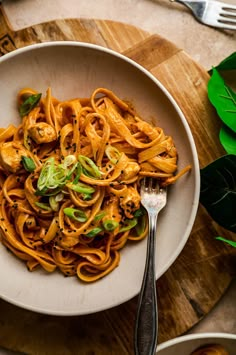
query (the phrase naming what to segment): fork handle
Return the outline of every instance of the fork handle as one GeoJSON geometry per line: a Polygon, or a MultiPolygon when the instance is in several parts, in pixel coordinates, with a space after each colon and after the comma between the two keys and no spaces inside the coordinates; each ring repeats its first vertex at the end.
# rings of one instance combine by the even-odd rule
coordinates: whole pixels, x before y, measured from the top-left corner
{"type": "Polygon", "coordinates": [[[135,355],[152,355],[156,353],[157,339],[158,318],[157,311],[156,279],[155,276],[155,249],[156,231],[156,227],[157,215],[149,214],[149,233],[147,243],[147,251],[146,262],[143,280],[138,302],[138,307],[136,315],[135,332],[134,336],[135,348],[135,355]]]}

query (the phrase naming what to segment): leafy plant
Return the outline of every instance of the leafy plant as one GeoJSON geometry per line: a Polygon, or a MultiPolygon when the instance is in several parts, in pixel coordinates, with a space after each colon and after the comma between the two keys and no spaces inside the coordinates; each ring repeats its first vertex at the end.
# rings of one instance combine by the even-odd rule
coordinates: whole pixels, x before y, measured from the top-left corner
{"type": "Polygon", "coordinates": [[[206,208],[208,212],[212,217],[215,220],[222,226],[231,231],[236,232],[236,215],[235,211],[236,203],[236,155],[225,155],[207,166],[201,172],[201,202],[206,208]]]}
{"type": "MultiPolygon", "coordinates": [[[[208,96],[210,101],[215,108],[222,123],[222,127],[219,133],[219,139],[227,154],[219,158],[201,170],[201,186],[200,201],[214,220],[220,225],[233,232],[236,232],[236,93],[230,86],[226,84],[221,74],[222,71],[231,70],[236,70],[236,52],[235,52],[210,71],[211,77],[208,84],[208,96]]],[[[217,239],[226,242],[236,248],[236,243],[221,237],[217,237],[217,239]]]]}

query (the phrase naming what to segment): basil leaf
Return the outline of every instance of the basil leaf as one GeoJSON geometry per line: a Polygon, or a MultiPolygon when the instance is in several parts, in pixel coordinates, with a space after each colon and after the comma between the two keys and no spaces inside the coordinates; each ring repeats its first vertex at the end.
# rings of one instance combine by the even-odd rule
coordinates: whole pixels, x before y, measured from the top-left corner
{"type": "Polygon", "coordinates": [[[216,66],[216,69],[221,70],[232,70],[236,69],[236,52],[233,53],[222,61],[219,65],[216,66]]]}
{"type": "Polygon", "coordinates": [[[220,139],[220,141],[225,150],[228,154],[232,154],[236,155],[236,133],[234,132],[230,129],[227,126],[223,125],[220,131],[219,137],[220,139]]]}
{"type": "Polygon", "coordinates": [[[26,115],[37,105],[41,98],[42,94],[40,93],[38,94],[34,94],[28,97],[22,104],[19,108],[19,112],[22,119],[25,115],[26,115]]]}
{"type": "Polygon", "coordinates": [[[212,75],[208,83],[208,96],[210,101],[217,111],[218,114],[222,121],[231,129],[236,133],[236,94],[230,87],[226,85],[223,79],[215,68],[213,68],[212,75]]]}
{"type": "Polygon", "coordinates": [[[236,159],[236,155],[225,155],[216,160],[201,170],[201,180],[200,201],[214,220],[220,225],[233,232],[236,232],[236,159]]]}

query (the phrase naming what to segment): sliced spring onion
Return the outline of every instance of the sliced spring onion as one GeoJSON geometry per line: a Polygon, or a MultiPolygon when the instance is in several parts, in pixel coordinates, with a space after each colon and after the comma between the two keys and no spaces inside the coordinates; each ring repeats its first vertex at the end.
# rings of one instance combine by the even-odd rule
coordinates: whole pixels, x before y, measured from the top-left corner
{"type": "Polygon", "coordinates": [[[23,165],[25,170],[29,172],[33,172],[34,171],[36,167],[35,163],[32,158],[26,157],[27,156],[22,156],[21,159],[23,165]]]}
{"type": "Polygon", "coordinates": [[[59,202],[63,200],[64,196],[64,194],[62,193],[58,193],[60,194],[54,195],[49,197],[49,204],[52,210],[56,212],[58,211],[60,206],[59,203],[59,202]]]}
{"type": "Polygon", "coordinates": [[[73,155],[70,155],[65,158],[65,161],[61,164],[55,164],[55,159],[52,157],[48,159],[47,159],[42,168],[39,178],[38,177],[37,187],[39,191],[48,191],[45,189],[52,190],[59,188],[62,188],[65,184],[67,180],[71,178],[72,174],[76,168],[77,164],[76,159],[73,155]],[[69,171],[69,168],[72,164],[72,167],[69,171]]]}
{"type": "Polygon", "coordinates": [[[66,169],[70,166],[75,164],[76,163],[76,159],[74,155],[69,155],[67,156],[66,156],[62,164],[61,164],[64,169],[66,169]]]}
{"type": "Polygon", "coordinates": [[[107,220],[103,222],[103,226],[106,231],[112,231],[118,227],[119,225],[120,224],[116,221],[112,220],[107,220]]]}
{"type": "Polygon", "coordinates": [[[70,218],[79,222],[83,222],[87,221],[88,218],[87,218],[86,214],[82,211],[78,209],[70,208],[64,208],[64,211],[63,209],[64,214],[70,218]]]}
{"type": "Polygon", "coordinates": [[[35,201],[35,205],[40,208],[48,211],[52,211],[51,207],[47,204],[46,203],[36,202],[35,201]]]}
{"type": "Polygon", "coordinates": [[[106,214],[107,213],[103,211],[103,212],[96,214],[94,218],[94,221],[100,221],[106,214]]]}
{"type": "Polygon", "coordinates": [[[37,105],[41,98],[42,94],[40,92],[39,94],[35,94],[31,95],[20,105],[19,110],[20,115],[22,118],[26,115],[37,105]]]}
{"type": "Polygon", "coordinates": [[[134,212],[134,217],[139,217],[145,215],[143,214],[147,214],[146,213],[145,209],[141,206],[139,209],[134,212]]]}
{"type": "Polygon", "coordinates": [[[134,219],[126,219],[124,222],[124,224],[119,231],[120,232],[124,232],[129,230],[135,227],[136,226],[138,221],[137,218],[132,218],[134,219]]]}
{"type": "Polygon", "coordinates": [[[88,185],[81,182],[76,183],[78,184],[68,183],[65,185],[70,189],[75,191],[79,193],[86,194],[90,195],[95,192],[95,189],[92,187],[88,185]]]}
{"type": "Polygon", "coordinates": [[[142,234],[144,232],[146,225],[147,220],[145,215],[142,215],[138,220],[138,222],[135,227],[136,232],[138,236],[142,234]]]}
{"type": "Polygon", "coordinates": [[[75,184],[75,186],[78,182],[80,178],[82,171],[82,167],[80,163],[78,162],[76,165],[76,175],[74,181],[73,179],[73,184],[75,184]]]}
{"type": "Polygon", "coordinates": [[[101,177],[101,173],[99,169],[95,163],[89,158],[85,156],[81,155],[79,155],[78,159],[82,166],[92,177],[99,178],[101,177]]]}
{"type": "Polygon", "coordinates": [[[61,188],[51,189],[49,189],[46,187],[41,190],[37,189],[35,193],[36,196],[53,196],[58,194],[61,190],[61,188]]]}
{"type": "Polygon", "coordinates": [[[57,202],[61,202],[63,200],[64,196],[65,195],[61,192],[62,193],[58,193],[55,197],[55,201],[57,202]]]}
{"type": "Polygon", "coordinates": [[[86,200],[91,200],[92,199],[92,195],[90,194],[82,194],[82,196],[83,200],[88,201],[86,200]]]}
{"type": "Polygon", "coordinates": [[[88,237],[94,237],[99,234],[99,233],[103,231],[104,230],[100,227],[97,227],[93,229],[88,233],[85,235],[88,237]]]}
{"type": "Polygon", "coordinates": [[[108,145],[105,150],[105,152],[108,158],[111,162],[111,163],[115,164],[119,161],[121,153],[120,155],[120,153],[118,149],[110,145],[108,145]]]}

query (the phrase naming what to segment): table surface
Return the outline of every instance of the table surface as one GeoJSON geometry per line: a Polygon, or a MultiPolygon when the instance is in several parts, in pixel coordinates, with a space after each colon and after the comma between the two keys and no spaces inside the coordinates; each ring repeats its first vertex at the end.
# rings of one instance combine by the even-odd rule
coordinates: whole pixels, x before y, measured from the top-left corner
{"type": "MultiPolygon", "coordinates": [[[[167,0],[120,0],[119,2],[111,0],[99,0],[99,7],[97,0],[80,0],[79,3],[75,0],[51,0],[50,2],[46,0],[3,0],[2,3],[7,17],[12,28],[16,30],[38,23],[54,19],[63,18],[94,18],[109,19],[129,23],[139,27],[152,33],[157,33],[173,42],[179,47],[183,48],[189,55],[207,69],[214,65],[236,50],[236,31],[227,31],[211,28],[203,25],[197,22],[186,8],[179,4],[172,4],[167,0]]],[[[236,279],[231,285],[225,295],[211,312],[188,333],[213,332],[221,332],[236,333],[236,308],[235,304],[236,294],[236,279]]],[[[10,353],[0,348],[0,354],[8,354],[10,353]]],[[[228,3],[236,4],[236,0],[227,0],[228,3]]]]}

